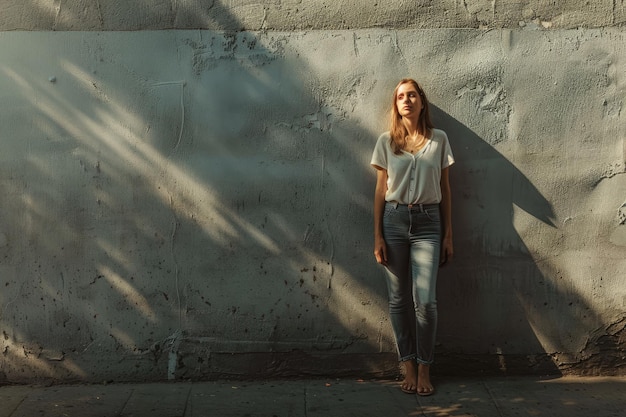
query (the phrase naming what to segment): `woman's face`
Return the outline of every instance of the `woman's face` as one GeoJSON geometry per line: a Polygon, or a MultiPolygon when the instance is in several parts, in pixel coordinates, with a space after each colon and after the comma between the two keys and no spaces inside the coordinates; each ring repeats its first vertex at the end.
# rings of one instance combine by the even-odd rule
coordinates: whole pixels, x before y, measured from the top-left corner
{"type": "Polygon", "coordinates": [[[419,117],[420,113],[423,108],[423,103],[419,94],[415,86],[411,83],[403,83],[398,89],[396,95],[396,106],[399,114],[403,117],[419,117]]]}

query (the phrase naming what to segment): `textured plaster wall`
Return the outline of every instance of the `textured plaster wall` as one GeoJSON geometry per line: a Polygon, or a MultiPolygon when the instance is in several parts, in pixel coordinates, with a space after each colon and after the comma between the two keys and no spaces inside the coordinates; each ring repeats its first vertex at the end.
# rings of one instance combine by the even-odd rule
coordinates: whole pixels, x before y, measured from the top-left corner
{"type": "MultiPolygon", "coordinates": [[[[317,25],[312,2],[278,2],[262,6],[268,23],[272,13],[295,14],[294,23],[253,25],[257,3],[183,2],[129,3],[34,2],[28,14],[5,5],[7,28],[33,30],[0,32],[0,347],[0,382],[50,378],[62,380],[125,380],[292,375],[301,373],[387,375],[396,371],[395,353],[386,307],[384,277],[372,258],[372,196],[375,176],[368,163],[376,137],[384,129],[390,89],[407,74],[421,80],[435,108],[436,123],[448,132],[458,162],[452,170],[456,259],[440,273],[439,289],[440,320],[438,348],[438,371],[622,373],[626,336],[626,125],[623,113],[626,85],[626,36],[620,27],[554,29],[554,25],[576,27],[576,13],[536,7],[531,15],[516,2],[482,2],[493,18],[483,24],[477,17],[463,22],[465,2],[448,2],[443,25],[488,26],[495,29],[337,29],[337,12],[324,19],[329,30],[273,30],[317,25]],[[123,32],[117,29],[194,27],[181,13],[192,8],[202,30],[123,32]],[[100,19],[90,24],[95,5],[100,19]],[[54,32],[50,29],[91,30],[54,32]]],[[[624,17],[618,1],[589,11],[591,26],[611,26],[624,17]]],[[[321,10],[339,8],[349,19],[382,19],[381,13],[316,2],[321,10]]],[[[405,19],[402,2],[389,15],[405,19]]],[[[405,26],[421,28],[429,19],[405,26]]],[[[422,11],[437,12],[420,1],[422,11]]]]}
{"type": "Polygon", "coordinates": [[[3,17],[0,30],[118,30],[175,29],[259,30],[350,29],[379,27],[400,29],[415,28],[513,28],[530,26],[557,29],[605,27],[624,24],[626,20],[626,2],[622,0],[436,0],[353,0],[343,1],[321,0],[152,0],[4,0],[0,6],[0,13],[3,17]]]}

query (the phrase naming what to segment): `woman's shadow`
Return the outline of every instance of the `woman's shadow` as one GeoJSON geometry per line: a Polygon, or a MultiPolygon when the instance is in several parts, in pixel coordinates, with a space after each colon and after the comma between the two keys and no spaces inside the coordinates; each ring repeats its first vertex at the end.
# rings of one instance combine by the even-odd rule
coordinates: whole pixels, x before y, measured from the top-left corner
{"type": "MultiPolygon", "coordinates": [[[[433,106],[434,124],[447,132],[456,160],[450,174],[453,196],[453,223],[455,251],[454,262],[442,269],[438,292],[440,317],[438,359],[442,371],[457,374],[464,372],[550,374],[560,373],[550,348],[561,344],[557,322],[567,313],[556,300],[573,294],[563,294],[553,280],[540,269],[514,224],[514,215],[522,210],[539,222],[554,228],[554,213],[550,203],[518,168],[492,146],[463,124],[440,109],[433,106]]],[[[577,302],[585,303],[578,297],[577,302]]]]}

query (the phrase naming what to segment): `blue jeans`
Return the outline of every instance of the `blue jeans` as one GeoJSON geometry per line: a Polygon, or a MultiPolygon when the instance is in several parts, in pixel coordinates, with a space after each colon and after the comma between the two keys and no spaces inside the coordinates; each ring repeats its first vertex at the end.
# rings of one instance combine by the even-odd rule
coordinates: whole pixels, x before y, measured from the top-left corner
{"type": "Polygon", "coordinates": [[[383,233],[387,248],[387,264],[386,269],[390,318],[396,341],[400,361],[413,360],[426,365],[433,363],[437,323],[436,282],[439,264],[441,243],[441,226],[439,205],[435,204],[407,206],[386,202],[383,220],[383,233]]]}

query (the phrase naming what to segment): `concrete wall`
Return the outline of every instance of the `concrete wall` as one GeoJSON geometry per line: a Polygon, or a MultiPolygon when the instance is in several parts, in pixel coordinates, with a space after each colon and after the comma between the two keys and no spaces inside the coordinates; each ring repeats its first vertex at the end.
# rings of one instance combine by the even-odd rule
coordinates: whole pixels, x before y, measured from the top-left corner
{"type": "Polygon", "coordinates": [[[626,22],[626,4],[624,0],[531,0],[527,1],[511,0],[391,0],[383,2],[378,0],[352,0],[344,1],[322,0],[133,0],[4,0],[0,6],[0,13],[3,17],[0,26],[2,30],[133,30],[160,29],[271,30],[281,31],[319,29],[325,30],[338,29],[386,28],[401,29],[434,28],[511,28],[534,26],[550,29],[591,28],[621,25],[626,22]]]}
{"type": "Polygon", "coordinates": [[[405,75],[421,80],[435,107],[436,123],[448,132],[458,162],[452,170],[456,259],[440,273],[438,372],[624,373],[623,359],[626,342],[626,163],[624,103],[626,83],[626,35],[620,26],[625,14],[619,2],[595,2],[582,18],[574,3],[562,10],[510,2],[477,2],[473,9],[463,2],[419,3],[416,15],[401,1],[383,9],[367,2],[355,9],[336,2],[277,2],[262,6],[252,2],[32,2],[29,11],[4,4],[0,41],[0,208],[0,382],[44,379],[97,381],[314,374],[388,375],[396,371],[393,340],[387,316],[383,273],[372,258],[372,207],[374,173],[368,163],[376,137],[384,130],[390,90],[405,75]],[[198,30],[127,32],[123,29],[163,29],[173,27],[198,30]]]}

